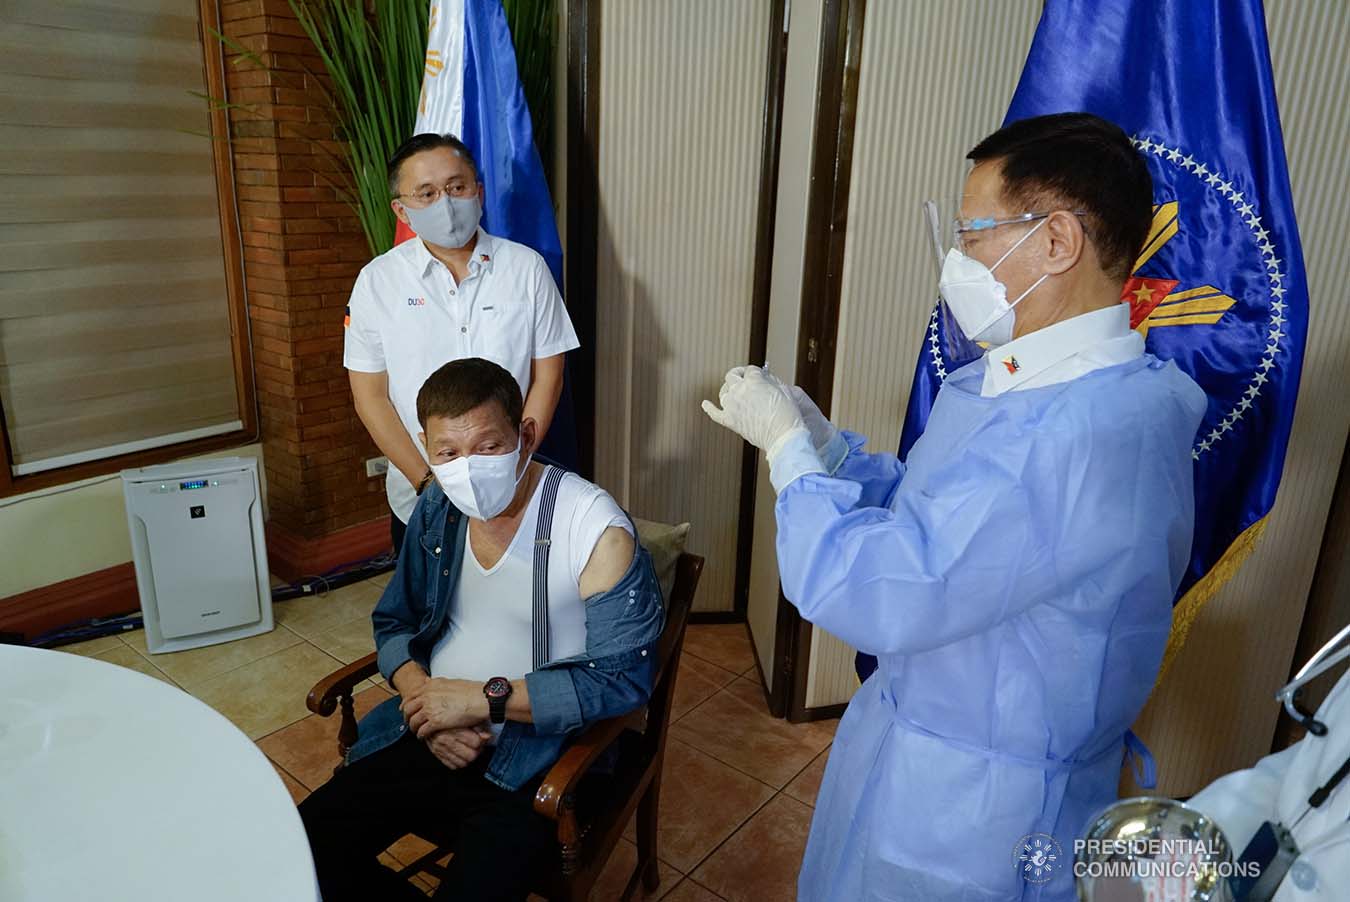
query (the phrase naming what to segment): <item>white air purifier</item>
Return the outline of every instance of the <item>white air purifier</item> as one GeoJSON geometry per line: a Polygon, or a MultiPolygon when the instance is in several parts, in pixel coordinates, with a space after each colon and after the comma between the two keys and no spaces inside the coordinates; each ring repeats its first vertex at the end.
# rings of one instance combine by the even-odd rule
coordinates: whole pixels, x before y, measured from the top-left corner
{"type": "Polygon", "coordinates": [[[121,474],[147,646],[151,653],[172,652],[220,643],[263,633],[274,629],[262,510],[263,502],[255,458],[230,457],[127,470],[121,474]]]}

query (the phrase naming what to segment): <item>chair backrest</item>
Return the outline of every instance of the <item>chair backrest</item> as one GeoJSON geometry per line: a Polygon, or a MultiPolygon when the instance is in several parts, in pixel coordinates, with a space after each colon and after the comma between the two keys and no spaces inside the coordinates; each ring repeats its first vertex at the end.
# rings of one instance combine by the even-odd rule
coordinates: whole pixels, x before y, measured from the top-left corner
{"type": "Polygon", "coordinates": [[[666,621],[659,643],[659,671],[647,706],[647,728],[644,734],[644,744],[656,751],[663,745],[672,702],[679,657],[692,604],[704,564],[703,557],[685,552],[681,554],[676,565],[676,575],[666,607],[666,621]]]}

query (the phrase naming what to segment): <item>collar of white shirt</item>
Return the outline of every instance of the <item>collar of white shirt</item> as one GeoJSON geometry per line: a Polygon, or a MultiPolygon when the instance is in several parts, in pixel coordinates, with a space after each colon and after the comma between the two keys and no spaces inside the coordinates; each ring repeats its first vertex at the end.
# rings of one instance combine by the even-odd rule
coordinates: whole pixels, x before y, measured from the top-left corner
{"type": "MultiPolygon", "coordinates": [[[[479,226],[476,235],[476,242],[469,260],[469,269],[471,273],[476,272],[482,266],[491,272],[496,254],[496,240],[479,226]]],[[[415,264],[423,277],[427,275],[433,265],[439,262],[432,254],[421,239],[416,237],[408,242],[415,264]]]]}
{"type": "Polygon", "coordinates": [[[1000,347],[991,349],[985,355],[985,371],[981,393],[985,397],[997,396],[1007,391],[1039,387],[1069,380],[1101,368],[1126,362],[1140,356],[1145,348],[1142,337],[1130,328],[1130,307],[1126,302],[1073,317],[1023,336],[1000,347]]]}

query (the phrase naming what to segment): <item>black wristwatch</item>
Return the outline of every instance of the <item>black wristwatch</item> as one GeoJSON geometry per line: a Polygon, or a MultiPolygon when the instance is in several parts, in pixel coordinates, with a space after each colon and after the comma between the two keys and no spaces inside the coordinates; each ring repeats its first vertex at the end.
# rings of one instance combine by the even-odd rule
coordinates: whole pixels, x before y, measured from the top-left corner
{"type": "Polygon", "coordinates": [[[502,724],[505,720],[507,700],[512,693],[512,686],[510,680],[504,677],[493,677],[484,684],[483,693],[489,704],[489,718],[492,724],[502,724]]]}
{"type": "Polygon", "coordinates": [[[434,478],[434,473],[430,470],[428,470],[415,488],[416,495],[420,495],[434,478]]]}

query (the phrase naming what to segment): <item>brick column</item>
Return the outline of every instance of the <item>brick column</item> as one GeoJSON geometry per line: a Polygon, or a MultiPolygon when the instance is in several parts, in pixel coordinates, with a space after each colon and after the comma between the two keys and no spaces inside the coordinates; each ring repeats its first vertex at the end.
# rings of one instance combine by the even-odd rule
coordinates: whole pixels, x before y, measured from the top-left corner
{"type": "Polygon", "coordinates": [[[284,0],[227,0],[221,3],[222,32],[263,59],[264,69],[226,49],[227,100],[242,107],[231,110],[232,148],[244,250],[245,277],[269,505],[268,546],[274,572],[288,578],[320,572],[389,547],[383,478],[367,479],[363,461],[380,454],[356,416],[342,359],[344,310],[355,276],[371,255],[352,209],[341,201],[334,186],[342,183],[342,145],[336,141],[331,107],[317,78],[326,78],[323,63],[284,0]]]}

